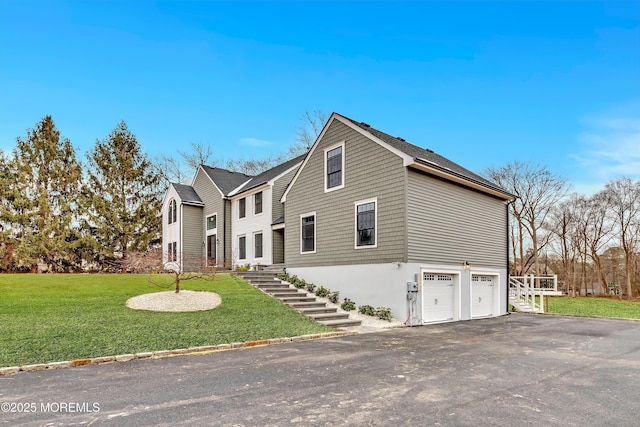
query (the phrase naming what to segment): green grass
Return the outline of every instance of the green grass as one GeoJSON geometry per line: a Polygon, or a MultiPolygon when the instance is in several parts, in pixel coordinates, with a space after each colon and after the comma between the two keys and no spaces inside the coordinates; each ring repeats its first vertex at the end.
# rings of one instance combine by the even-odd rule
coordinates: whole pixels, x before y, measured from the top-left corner
{"type": "Polygon", "coordinates": [[[221,296],[222,304],[207,312],[165,313],[129,309],[124,305],[130,297],[152,292],[165,291],[149,283],[146,275],[0,275],[0,367],[124,354],[292,336],[330,331],[334,329],[318,324],[273,299],[235,276],[219,273],[214,281],[188,281],[180,283],[183,290],[214,291],[221,296]]]}
{"type": "Polygon", "coordinates": [[[577,297],[573,298],[567,297],[550,297],[544,299],[548,306],[544,308],[546,312],[557,314],[582,316],[615,318],[634,319],[640,319],[640,302],[629,301],[616,299],[588,297],[577,297]]]}

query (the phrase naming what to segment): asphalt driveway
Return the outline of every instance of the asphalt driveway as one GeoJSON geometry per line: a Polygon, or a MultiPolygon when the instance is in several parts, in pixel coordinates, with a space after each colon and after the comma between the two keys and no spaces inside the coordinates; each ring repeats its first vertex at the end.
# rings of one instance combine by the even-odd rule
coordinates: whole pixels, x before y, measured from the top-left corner
{"type": "Polygon", "coordinates": [[[221,425],[225,426],[390,425],[519,425],[640,426],[640,322],[518,314],[505,317],[395,330],[361,335],[243,349],[216,353],[17,374],[0,377],[0,425],[221,425]]]}

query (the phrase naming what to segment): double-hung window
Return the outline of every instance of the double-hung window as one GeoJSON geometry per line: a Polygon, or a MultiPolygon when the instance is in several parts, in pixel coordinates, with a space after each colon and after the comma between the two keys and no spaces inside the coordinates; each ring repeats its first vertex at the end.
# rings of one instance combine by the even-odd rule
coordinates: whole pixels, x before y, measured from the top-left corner
{"type": "Polygon", "coordinates": [[[262,213],[263,209],[262,204],[262,197],[263,193],[259,192],[254,195],[254,214],[258,214],[262,213]]]}
{"type": "Polygon", "coordinates": [[[315,212],[313,213],[301,215],[301,253],[315,253],[316,247],[315,238],[316,234],[315,219],[315,212]]]}
{"type": "Polygon", "coordinates": [[[241,198],[239,201],[239,218],[245,218],[246,214],[246,198],[241,198]]]}
{"type": "Polygon", "coordinates": [[[344,187],[344,143],[339,145],[325,150],[325,192],[339,189],[344,187]]]}
{"type": "Polygon", "coordinates": [[[169,202],[168,219],[168,224],[171,224],[177,221],[177,204],[174,198],[169,202]]]}
{"type": "Polygon", "coordinates": [[[262,258],[263,256],[263,234],[261,233],[258,233],[254,234],[254,257],[257,258],[262,258]]]}
{"type": "Polygon", "coordinates": [[[377,214],[376,210],[377,206],[377,199],[372,199],[355,203],[355,221],[356,225],[355,248],[373,247],[377,247],[377,231],[376,233],[377,214]]]}
{"type": "Polygon", "coordinates": [[[177,242],[169,242],[168,247],[167,255],[168,262],[173,262],[177,261],[177,242]]]}
{"type": "Polygon", "coordinates": [[[238,241],[239,251],[239,259],[243,260],[246,259],[246,236],[240,236],[238,241]]]}

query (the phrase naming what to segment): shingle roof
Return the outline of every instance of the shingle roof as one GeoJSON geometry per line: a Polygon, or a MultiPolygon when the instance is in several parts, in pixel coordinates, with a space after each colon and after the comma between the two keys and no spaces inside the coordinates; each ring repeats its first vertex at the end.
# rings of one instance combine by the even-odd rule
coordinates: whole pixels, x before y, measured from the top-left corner
{"type": "Polygon", "coordinates": [[[229,170],[202,165],[203,169],[223,193],[225,196],[238,187],[247,181],[252,178],[252,177],[243,173],[229,171],[229,170]]]}
{"type": "Polygon", "coordinates": [[[239,194],[264,184],[293,167],[297,164],[302,162],[307,154],[304,154],[293,159],[289,160],[266,171],[254,177],[239,190],[236,194],[239,194]]]}
{"type": "Polygon", "coordinates": [[[175,189],[178,195],[184,204],[185,203],[200,204],[204,204],[202,200],[196,192],[194,188],[188,185],[181,184],[177,183],[170,183],[175,189]]]}
{"type": "Polygon", "coordinates": [[[341,115],[340,116],[396,149],[410,156],[417,162],[438,169],[500,192],[506,194],[510,194],[497,185],[440,155],[429,149],[422,148],[408,142],[401,138],[392,136],[386,133],[380,131],[363,122],[359,122],[341,115]]]}

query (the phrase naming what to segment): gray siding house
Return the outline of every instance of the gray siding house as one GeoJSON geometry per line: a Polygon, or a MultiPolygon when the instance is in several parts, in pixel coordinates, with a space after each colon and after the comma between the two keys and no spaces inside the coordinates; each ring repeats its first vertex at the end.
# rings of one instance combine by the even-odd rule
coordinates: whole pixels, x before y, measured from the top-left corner
{"type": "Polygon", "coordinates": [[[283,163],[254,177],[218,168],[201,165],[198,169],[191,185],[171,183],[163,201],[163,261],[167,269],[185,271],[196,271],[205,266],[224,268],[232,268],[238,265],[274,264],[284,262],[284,224],[282,219],[284,211],[280,198],[302,161],[303,156],[283,163]]]}
{"type": "Polygon", "coordinates": [[[508,259],[507,205],[514,197],[489,181],[435,153],[334,112],[308,153],[254,177],[205,166],[199,168],[191,186],[171,184],[163,205],[163,243],[167,265],[186,270],[198,267],[188,259],[205,258],[207,263],[221,267],[252,266],[282,264],[288,272],[333,290],[361,305],[390,307],[394,317],[412,325],[496,316],[507,313],[508,259]]]}
{"type": "Polygon", "coordinates": [[[367,125],[333,113],[283,195],[286,222],[285,257],[287,272],[340,292],[341,298],[348,297],[360,304],[391,307],[394,316],[411,324],[460,320],[501,315],[507,313],[507,203],[514,198],[494,184],[435,153],[379,131],[367,125]]]}

